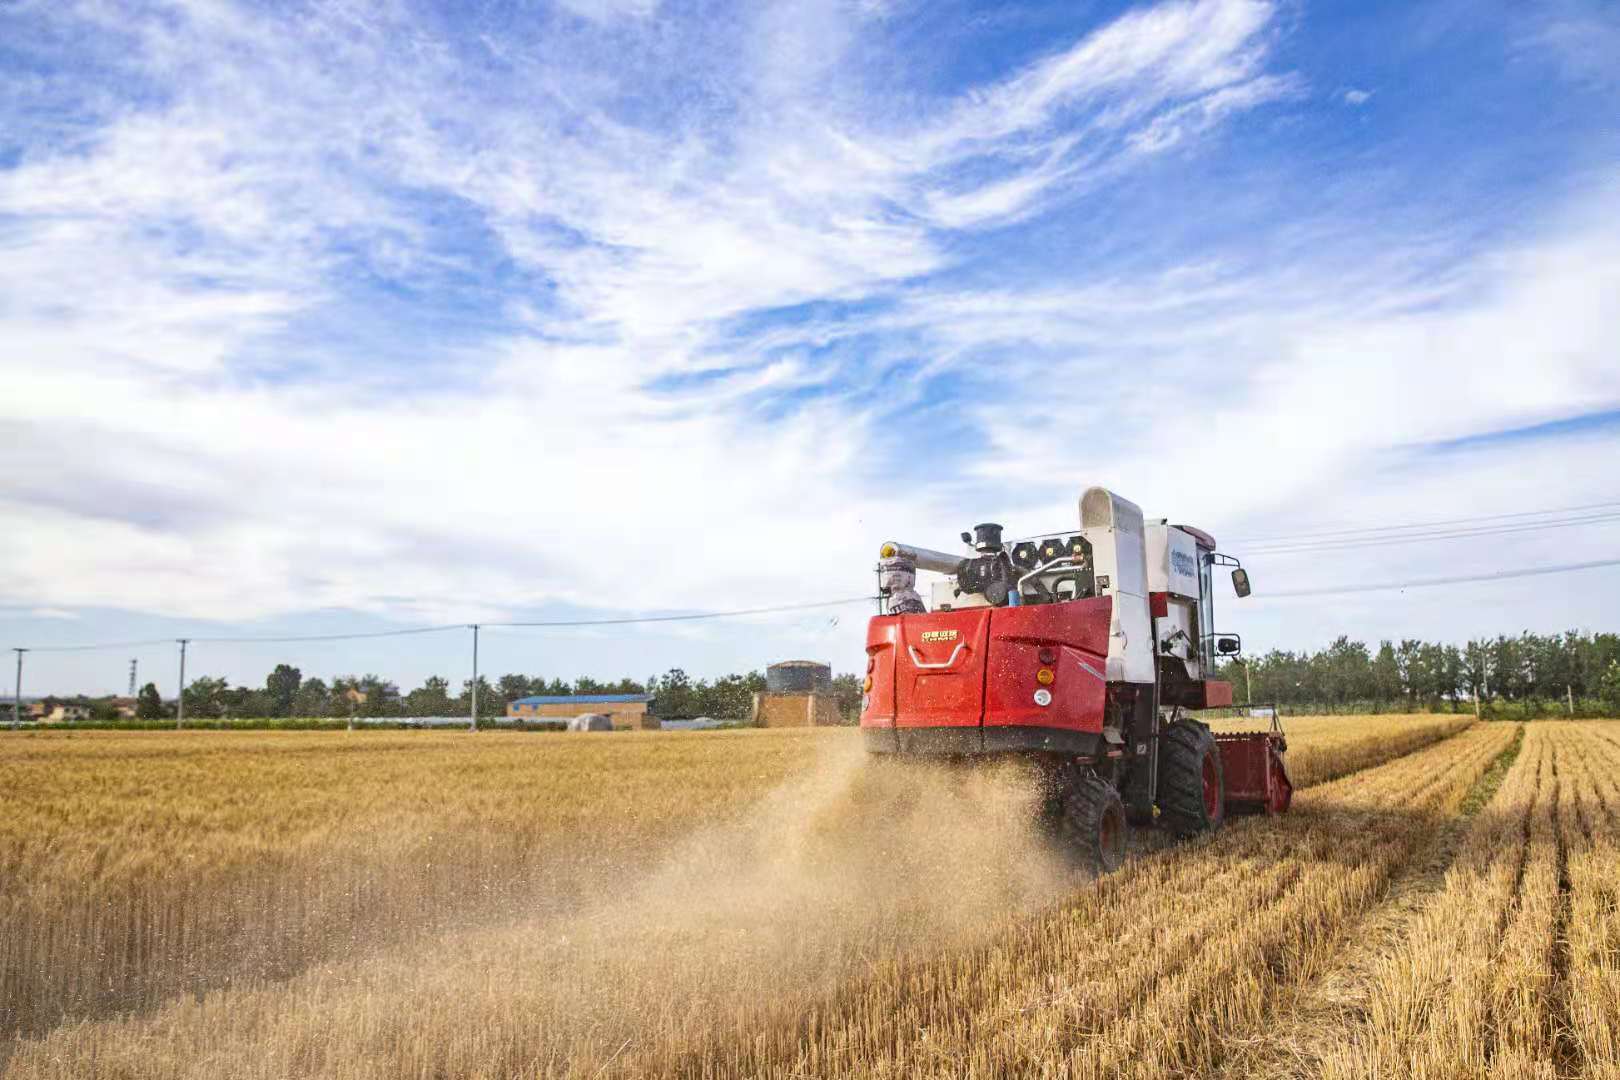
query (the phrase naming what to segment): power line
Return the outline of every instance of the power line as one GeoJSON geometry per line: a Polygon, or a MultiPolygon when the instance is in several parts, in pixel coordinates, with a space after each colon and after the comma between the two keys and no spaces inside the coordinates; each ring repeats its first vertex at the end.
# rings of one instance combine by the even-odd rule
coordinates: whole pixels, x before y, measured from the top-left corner
{"type": "Polygon", "coordinates": [[[406,636],[437,633],[468,628],[466,622],[382,631],[272,637],[252,636],[194,637],[188,639],[194,642],[217,644],[266,644],[337,641],[406,636]]]}
{"type": "MultiPolygon", "coordinates": [[[[521,628],[558,628],[640,624],[708,620],[820,609],[872,602],[876,597],[868,595],[836,600],[735,610],[667,615],[568,620],[481,622],[480,627],[521,628]]],[[[311,635],[277,636],[191,636],[182,639],[194,644],[282,644],[373,639],[437,633],[468,629],[471,623],[455,623],[379,631],[311,635]]],[[[144,640],[30,647],[32,651],[69,652],[177,644],[181,637],[144,640]]]]}
{"type": "Polygon", "coordinates": [[[1228,542],[1236,544],[1264,544],[1274,542],[1375,533],[1382,533],[1473,524],[1515,518],[1538,517],[1620,507],[1620,500],[1615,500],[1560,508],[1492,514],[1396,525],[1372,526],[1325,530],[1313,532],[1242,538],[1228,542]]]}
{"type": "Polygon", "coordinates": [[[167,638],[68,645],[40,645],[27,647],[34,652],[70,652],[174,645],[178,639],[171,637],[167,638]]]}
{"type": "Polygon", "coordinates": [[[1620,566],[1620,558],[1577,563],[1513,569],[1478,575],[1463,575],[1402,581],[1269,592],[1257,595],[1256,599],[1290,598],[1391,590],[1497,580],[1572,572],[1605,567],[1620,566]]]}
{"type": "Polygon", "coordinates": [[[585,620],[486,622],[480,624],[485,627],[532,628],[547,627],[573,627],[690,621],[811,610],[873,602],[877,597],[868,595],[838,600],[727,611],[660,616],[654,616],[585,620]]]}
{"type": "Polygon", "coordinates": [[[1620,522],[1620,513],[1608,513],[1555,521],[1517,524],[1510,524],[1397,536],[1375,536],[1362,539],[1347,538],[1342,540],[1286,544],[1246,546],[1241,549],[1245,555],[1268,555],[1389,546],[1408,543],[1490,536],[1620,522]]]}

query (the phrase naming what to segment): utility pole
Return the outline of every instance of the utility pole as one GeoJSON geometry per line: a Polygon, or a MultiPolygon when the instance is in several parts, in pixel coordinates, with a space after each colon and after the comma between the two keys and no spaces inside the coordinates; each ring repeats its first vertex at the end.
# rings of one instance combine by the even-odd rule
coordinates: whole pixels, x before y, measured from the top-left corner
{"type": "Polygon", "coordinates": [[[1574,713],[1574,705],[1573,700],[1572,685],[1566,683],[1566,694],[1568,705],[1568,710],[1569,714],[1573,719],[1574,713]]]}
{"type": "Polygon", "coordinates": [[[185,684],[185,670],[187,646],[189,639],[178,639],[179,649],[179,686],[177,694],[177,730],[183,727],[184,709],[183,696],[185,684]]]}
{"type": "Polygon", "coordinates": [[[1249,706],[1253,706],[1252,683],[1252,668],[1251,661],[1245,657],[1244,663],[1246,687],[1246,702],[1249,706]]]}
{"type": "Polygon", "coordinates": [[[469,731],[476,731],[478,722],[478,658],[479,624],[471,624],[472,635],[472,677],[470,697],[471,701],[470,712],[469,731]]]}
{"type": "Polygon", "coordinates": [[[18,647],[13,649],[17,656],[12,729],[17,730],[20,726],[21,694],[20,696],[22,678],[23,656],[27,649],[18,647]]]}
{"type": "Polygon", "coordinates": [[[133,698],[137,692],[137,681],[138,659],[133,657],[130,661],[130,666],[128,695],[133,698]]]}

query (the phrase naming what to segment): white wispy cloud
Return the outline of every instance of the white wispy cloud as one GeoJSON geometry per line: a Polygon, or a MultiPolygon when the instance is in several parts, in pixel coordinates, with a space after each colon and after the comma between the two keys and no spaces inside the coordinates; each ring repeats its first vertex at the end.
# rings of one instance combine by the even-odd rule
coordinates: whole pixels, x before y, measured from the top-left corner
{"type": "MultiPolygon", "coordinates": [[[[846,582],[863,588],[876,534],[954,535],[965,499],[1071,462],[1189,511],[1260,512],[1380,449],[1563,412],[1612,393],[1595,369],[1614,330],[1594,300],[1613,283],[1611,233],[1558,239],[1442,284],[1402,277],[1400,244],[1354,288],[1316,261],[1259,273],[1202,252],[1179,270],[1081,268],[1041,290],[956,282],[963,242],[1043,213],[1196,147],[1248,112],[1302,95],[1306,78],[1276,65],[1277,11],[1253,0],[1161,3],[1082,33],[971,89],[910,102],[903,116],[862,93],[851,46],[883,21],[874,5],[760,5],[692,32],[651,1],[529,9],[504,33],[452,36],[394,5],[274,10],[195,0],[115,10],[91,4],[36,9],[30,16],[124,47],[109,76],[144,88],[119,109],[89,110],[80,136],[32,142],[0,179],[0,363],[7,373],[0,511],[27,526],[0,534],[6,604],[66,607],[101,605],[201,617],[254,617],[328,607],[437,620],[544,604],[716,607],[739,586],[774,600],[820,599],[846,582]],[[1268,474],[1234,506],[1216,503],[1198,469],[1166,469],[1158,435],[1166,411],[1205,430],[1211,456],[1268,474]],[[387,320],[460,289],[472,328],[425,342],[387,320]],[[1562,313],[1533,388],[1503,389],[1542,310],[1562,313]],[[970,424],[986,444],[942,470],[920,449],[934,425],[970,424]],[[986,363],[1004,379],[998,397],[931,401],[936,383],[987,385],[986,363]],[[319,352],[316,377],[263,374],[319,352]],[[851,308],[771,320],[761,314],[806,303],[851,308]],[[377,295],[404,289],[416,299],[373,309],[377,295]],[[1276,445],[1308,446],[1278,464],[1276,445]]],[[[1063,499],[1001,495],[1003,506],[1052,510],[1063,499]]]]}

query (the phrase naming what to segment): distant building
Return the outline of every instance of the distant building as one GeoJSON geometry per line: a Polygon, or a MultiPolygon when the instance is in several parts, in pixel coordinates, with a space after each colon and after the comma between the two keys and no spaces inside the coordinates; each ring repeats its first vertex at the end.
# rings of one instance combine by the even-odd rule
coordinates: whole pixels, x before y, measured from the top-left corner
{"type": "Polygon", "coordinates": [[[529,721],[558,721],[563,722],[585,713],[601,713],[610,716],[614,730],[658,727],[655,721],[650,722],[647,715],[650,696],[643,694],[620,694],[616,695],[577,695],[531,696],[518,699],[508,704],[506,714],[509,719],[529,721]]]}
{"type": "Polygon", "coordinates": [[[112,707],[120,719],[132,719],[136,717],[137,711],[137,699],[132,697],[115,697],[109,700],[112,707]]]}
{"type": "Polygon", "coordinates": [[[812,726],[833,726],[843,722],[832,687],[831,666],[822,662],[795,660],[771,665],[766,672],[766,691],[753,695],[752,724],[763,727],[812,726]]]}
{"type": "Polygon", "coordinates": [[[87,704],[68,702],[57,702],[48,714],[43,718],[50,722],[67,722],[87,720],[92,716],[92,707],[87,704]]]}

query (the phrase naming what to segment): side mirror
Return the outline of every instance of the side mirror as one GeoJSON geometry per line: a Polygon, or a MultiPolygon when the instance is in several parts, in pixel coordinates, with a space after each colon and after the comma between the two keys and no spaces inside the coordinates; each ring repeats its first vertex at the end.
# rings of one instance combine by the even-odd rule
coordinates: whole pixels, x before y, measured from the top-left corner
{"type": "Polygon", "coordinates": [[[1233,636],[1223,636],[1217,638],[1215,643],[1217,653],[1224,656],[1238,654],[1241,650],[1241,643],[1240,638],[1233,636]]]}
{"type": "Polygon", "coordinates": [[[964,544],[970,544],[974,541],[971,532],[967,531],[964,531],[960,534],[961,540],[964,544]]]}
{"type": "Polygon", "coordinates": [[[1251,585],[1246,570],[1239,568],[1232,571],[1232,582],[1235,593],[1240,598],[1248,597],[1251,592],[1251,585]]]}

